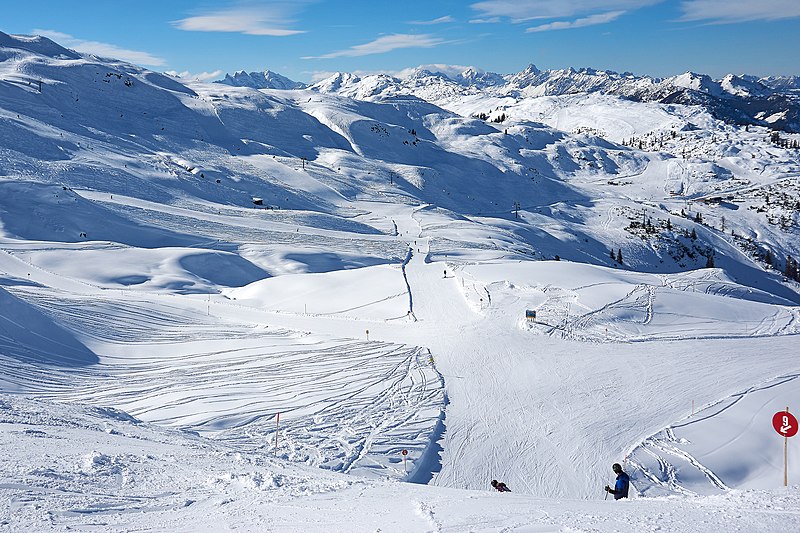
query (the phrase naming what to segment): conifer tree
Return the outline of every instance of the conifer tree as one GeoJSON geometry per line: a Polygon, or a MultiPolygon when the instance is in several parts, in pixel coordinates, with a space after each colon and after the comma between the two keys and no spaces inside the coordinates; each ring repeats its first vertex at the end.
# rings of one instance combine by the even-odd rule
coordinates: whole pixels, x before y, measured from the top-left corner
{"type": "Polygon", "coordinates": [[[622,255],[621,248],[617,251],[616,261],[620,264],[624,264],[622,255]]]}
{"type": "Polygon", "coordinates": [[[799,279],[798,265],[796,260],[790,255],[786,258],[786,263],[784,271],[784,276],[789,279],[795,280],[799,279]]]}

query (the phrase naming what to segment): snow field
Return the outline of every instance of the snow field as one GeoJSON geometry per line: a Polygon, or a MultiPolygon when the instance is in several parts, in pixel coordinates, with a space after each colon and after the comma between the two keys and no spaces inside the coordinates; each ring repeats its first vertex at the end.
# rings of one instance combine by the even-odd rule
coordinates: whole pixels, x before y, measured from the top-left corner
{"type": "MultiPolygon", "coordinates": [[[[769,246],[776,255],[799,254],[794,230],[779,227],[760,210],[763,195],[793,190],[797,154],[768,145],[759,129],[749,132],[721,123],[699,108],[638,103],[591,95],[532,99],[447,95],[449,111],[405,94],[366,102],[310,91],[262,91],[179,81],[126,64],[77,55],[49,42],[0,38],[0,185],[0,500],[0,529],[215,531],[223,529],[311,531],[646,531],[793,530],[797,523],[797,487],[777,489],[771,412],[797,402],[798,289],[753,254],[752,246],[769,246]],[[625,461],[635,483],[630,502],[601,501],[612,463],[625,461]],[[659,226],[669,216],[676,229],[648,237],[630,224],[649,217],[659,226]],[[688,231],[698,233],[694,257],[673,257],[665,245],[690,247],[688,231]],[[504,125],[488,124],[468,115],[489,110],[512,116],[504,125]],[[717,269],[706,269],[697,249],[714,246],[717,269]],[[507,496],[488,491],[490,479],[502,479],[515,491],[507,496]],[[643,137],[643,150],[614,144],[630,135],[643,137]],[[608,257],[611,249],[623,250],[623,265],[608,257]],[[28,83],[32,76],[45,82],[42,93],[28,83]],[[535,324],[524,319],[526,309],[538,311],[535,324]],[[724,203],[700,202],[708,196],[725,196],[724,203]]],[[[773,202],[768,217],[786,216],[773,202]]]]}

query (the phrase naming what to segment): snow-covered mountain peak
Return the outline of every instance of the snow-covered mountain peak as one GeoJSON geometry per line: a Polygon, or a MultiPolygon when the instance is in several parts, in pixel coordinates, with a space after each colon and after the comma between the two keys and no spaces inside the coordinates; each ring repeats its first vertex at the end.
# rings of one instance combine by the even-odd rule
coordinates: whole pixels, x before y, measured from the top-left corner
{"type": "Polygon", "coordinates": [[[313,85],[312,84],[311,88],[320,92],[333,93],[349,87],[361,80],[361,78],[354,74],[343,72],[337,72],[313,85]]]}
{"type": "Polygon", "coordinates": [[[709,76],[688,71],[683,74],[670,78],[666,80],[675,86],[702,92],[715,96],[720,96],[721,90],[720,84],[716,82],[709,76]]]}
{"type": "Polygon", "coordinates": [[[541,73],[541,70],[537,68],[535,64],[531,63],[529,65],[518,74],[523,75],[537,75],[541,73]]]}
{"type": "Polygon", "coordinates": [[[720,82],[721,88],[726,92],[732,95],[741,97],[764,96],[769,93],[769,89],[757,80],[747,79],[750,77],[742,76],[737,76],[733,74],[727,74],[720,82]]]}
{"type": "Polygon", "coordinates": [[[242,70],[234,73],[233,75],[227,74],[224,79],[216,82],[232,86],[237,86],[248,87],[258,89],[271,89],[288,90],[305,88],[305,84],[294,81],[284,76],[269,70],[261,72],[252,72],[248,73],[242,70]]]}
{"type": "Polygon", "coordinates": [[[484,71],[473,67],[469,67],[462,72],[456,77],[455,81],[466,86],[472,86],[480,88],[485,88],[499,86],[505,83],[505,81],[503,77],[496,73],[484,71]]]}
{"type": "Polygon", "coordinates": [[[444,72],[437,70],[433,70],[423,67],[418,67],[413,69],[409,75],[404,79],[411,80],[417,80],[429,78],[437,78],[445,80],[452,81],[452,78],[444,72]]]}
{"type": "Polygon", "coordinates": [[[794,91],[800,91],[800,76],[769,76],[758,79],[759,82],[773,90],[794,91]]]}
{"type": "Polygon", "coordinates": [[[41,36],[13,35],[0,32],[0,48],[23,50],[28,52],[55,59],[78,59],[82,56],[74,51],[66,48],[46,37],[41,36]]]}

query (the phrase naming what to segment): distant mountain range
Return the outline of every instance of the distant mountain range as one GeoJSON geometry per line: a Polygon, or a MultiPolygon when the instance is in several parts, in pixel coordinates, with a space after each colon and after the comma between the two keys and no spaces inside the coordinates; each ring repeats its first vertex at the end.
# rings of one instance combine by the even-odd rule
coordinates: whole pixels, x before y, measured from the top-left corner
{"type": "Polygon", "coordinates": [[[267,70],[263,72],[254,72],[248,73],[244,71],[235,72],[233,75],[227,73],[224,79],[216,82],[232,86],[238,86],[259,89],[273,89],[286,90],[301,89],[307,86],[300,82],[296,82],[282,75],[267,70]]]}
{"type": "Polygon", "coordinates": [[[717,81],[706,75],[690,72],[667,78],[660,78],[586,68],[579,69],[541,70],[532,64],[516,74],[504,75],[469,68],[456,74],[419,68],[402,77],[380,74],[361,76],[341,72],[308,86],[270,71],[247,73],[242,71],[226,77],[218,83],[262,89],[293,89],[308,88],[318,92],[336,94],[361,100],[400,95],[413,95],[443,107],[448,100],[479,94],[520,100],[527,98],[583,93],[602,93],[636,101],[703,106],[717,118],[730,123],[759,125],[789,132],[800,132],[800,76],[763,77],[728,75],[717,81]]]}

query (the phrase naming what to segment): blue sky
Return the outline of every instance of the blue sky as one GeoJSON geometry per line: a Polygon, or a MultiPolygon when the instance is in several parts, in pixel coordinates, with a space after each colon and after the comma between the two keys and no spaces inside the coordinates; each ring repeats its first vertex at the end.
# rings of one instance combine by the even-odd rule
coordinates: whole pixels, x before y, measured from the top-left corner
{"type": "Polygon", "coordinates": [[[278,1],[256,0],[136,0],[131,2],[40,0],[34,3],[6,0],[0,20],[0,31],[17,34],[41,34],[79,51],[120,58],[160,71],[176,72],[191,77],[216,79],[226,72],[272,70],[299,81],[315,80],[333,72],[395,72],[420,65],[442,64],[472,66],[499,73],[517,72],[532,62],[540,68],[590,67],[658,76],[674,75],[690,70],[720,77],[728,72],[761,75],[800,75],[800,0],[484,0],[478,1],[418,0],[300,0],[278,1]]]}

